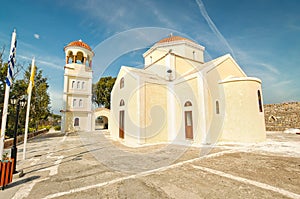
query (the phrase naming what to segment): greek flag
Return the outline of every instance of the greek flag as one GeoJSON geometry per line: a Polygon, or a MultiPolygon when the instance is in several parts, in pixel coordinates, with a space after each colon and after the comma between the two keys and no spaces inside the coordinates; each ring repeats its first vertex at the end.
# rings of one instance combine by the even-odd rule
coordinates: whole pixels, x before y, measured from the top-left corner
{"type": "Polygon", "coordinates": [[[12,47],[11,50],[8,62],[8,70],[7,74],[6,81],[7,86],[11,86],[12,84],[12,80],[14,72],[15,60],[16,48],[17,44],[17,40],[14,41],[16,42],[14,42],[12,47]]]}
{"type": "Polygon", "coordinates": [[[14,70],[15,63],[16,47],[16,30],[14,30],[14,31],[12,34],[11,45],[9,58],[8,63],[8,68],[6,82],[5,92],[3,105],[2,118],[1,125],[0,144],[0,160],[2,160],[4,148],[4,143],[6,127],[8,110],[8,105],[10,88],[12,81],[14,70]]]}

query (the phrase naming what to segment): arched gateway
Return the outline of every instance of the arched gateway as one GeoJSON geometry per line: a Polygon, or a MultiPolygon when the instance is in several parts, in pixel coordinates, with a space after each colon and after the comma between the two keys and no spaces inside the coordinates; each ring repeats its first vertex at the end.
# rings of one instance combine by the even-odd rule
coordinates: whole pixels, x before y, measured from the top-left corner
{"type": "Polygon", "coordinates": [[[94,110],[93,119],[93,130],[101,130],[108,129],[110,118],[110,110],[106,108],[98,108],[94,110]]]}

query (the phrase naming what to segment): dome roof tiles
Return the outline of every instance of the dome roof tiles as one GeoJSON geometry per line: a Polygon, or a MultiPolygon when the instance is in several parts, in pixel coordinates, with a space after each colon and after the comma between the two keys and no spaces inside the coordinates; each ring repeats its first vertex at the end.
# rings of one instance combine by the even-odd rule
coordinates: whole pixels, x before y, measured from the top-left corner
{"type": "Polygon", "coordinates": [[[170,35],[169,37],[161,39],[161,40],[157,42],[158,44],[171,42],[180,41],[189,41],[195,43],[195,42],[191,40],[180,36],[176,36],[170,35]]]}
{"type": "Polygon", "coordinates": [[[83,40],[77,40],[79,41],[74,41],[69,43],[65,48],[68,47],[76,46],[77,47],[81,47],[86,49],[92,51],[91,47],[87,44],[83,42],[81,41],[83,40]]]}

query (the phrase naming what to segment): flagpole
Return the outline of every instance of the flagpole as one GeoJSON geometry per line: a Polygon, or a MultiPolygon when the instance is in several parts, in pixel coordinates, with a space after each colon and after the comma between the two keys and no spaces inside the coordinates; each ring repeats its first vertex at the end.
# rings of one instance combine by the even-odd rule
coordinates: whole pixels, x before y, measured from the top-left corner
{"type": "MultiPolygon", "coordinates": [[[[6,83],[4,100],[2,116],[1,132],[0,139],[0,160],[4,159],[3,158],[4,143],[5,137],[6,124],[7,120],[8,106],[9,97],[10,87],[11,84],[10,83],[6,83]]],[[[9,58],[10,62],[13,55],[13,49],[15,48],[16,36],[16,30],[14,30],[14,31],[12,34],[11,45],[9,58]]],[[[8,67],[7,76],[9,76],[10,72],[9,73],[10,68],[10,64],[9,62],[8,67]]],[[[11,70],[13,70],[12,68],[11,70]]]]}
{"type": "Polygon", "coordinates": [[[28,133],[29,116],[30,110],[32,90],[34,78],[35,68],[35,58],[33,58],[32,61],[31,70],[31,74],[29,84],[28,91],[27,89],[28,94],[27,109],[26,114],[25,131],[24,139],[23,156],[23,160],[27,159],[26,158],[26,149],[28,133]]]}

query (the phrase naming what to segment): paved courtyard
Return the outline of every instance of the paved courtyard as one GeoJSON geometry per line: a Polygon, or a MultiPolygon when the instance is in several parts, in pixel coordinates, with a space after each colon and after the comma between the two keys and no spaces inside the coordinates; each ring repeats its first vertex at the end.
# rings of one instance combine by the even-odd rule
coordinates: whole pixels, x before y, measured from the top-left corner
{"type": "Polygon", "coordinates": [[[25,176],[19,178],[15,175],[13,182],[5,190],[0,192],[0,198],[86,198],[300,198],[300,135],[296,135],[273,132],[268,133],[266,142],[257,144],[244,144],[222,143],[216,146],[193,147],[189,146],[168,145],[164,144],[132,148],[127,147],[118,142],[111,140],[106,132],[95,131],[89,133],[85,132],[71,133],[66,135],[59,132],[50,132],[29,141],[27,151],[27,160],[22,160],[22,145],[19,146],[17,171],[23,169],[25,176]]]}

